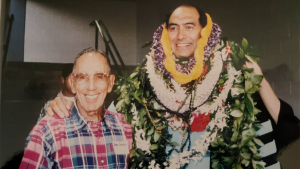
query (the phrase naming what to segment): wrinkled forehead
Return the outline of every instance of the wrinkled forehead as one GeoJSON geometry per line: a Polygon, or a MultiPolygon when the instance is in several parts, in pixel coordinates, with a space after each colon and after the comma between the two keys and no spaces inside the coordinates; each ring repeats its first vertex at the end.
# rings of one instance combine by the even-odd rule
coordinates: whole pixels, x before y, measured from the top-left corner
{"type": "Polygon", "coordinates": [[[191,20],[196,21],[200,24],[198,20],[199,20],[200,16],[196,8],[188,6],[183,6],[176,8],[171,15],[169,21],[169,23],[172,23],[178,21],[187,20],[191,20]]]}
{"type": "Polygon", "coordinates": [[[79,57],[75,66],[75,73],[86,73],[90,74],[99,73],[104,73],[109,74],[109,67],[106,58],[99,53],[98,53],[93,52],[84,54],[80,57],[79,57]]]}

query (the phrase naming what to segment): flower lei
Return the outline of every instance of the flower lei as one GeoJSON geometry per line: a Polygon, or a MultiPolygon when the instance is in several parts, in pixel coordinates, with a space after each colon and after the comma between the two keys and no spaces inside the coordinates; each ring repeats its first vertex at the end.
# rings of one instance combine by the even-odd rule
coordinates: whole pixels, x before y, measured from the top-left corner
{"type": "MultiPolygon", "coordinates": [[[[210,70],[202,82],[201,88],[211,87],[211,80],[204,81],[207,79],[217,79],[211,92],[199,94],[199,90],[194,92],[188,97],[181,97],[188,95],[177,82],[171,79],[171,88],[165,88],[168,82],[166,77],[167,71],[158,64],[156,57],[159,52],[157,52],[154,44],[152,52],[142,64],[138,66],[135,72],[129,76],[123,77],[116,83],[118,86],[116,92],[120,94],[119,100],[116,106],[117,110],[125,114],[125,120],[131,124],[133,128],[133,148],[130,155],[130,168],[185,168],[191,159],[200,160],[205,154],[210,144],[211,158],[211,168],[263,168],[264,164],[260,159],[257,148],[262,145],[261,141],[255,138],[255,133],[258,129],[259,124],[256,121],[256,115],[259,111],[254,105],[251,95],[258,90],[262,77],[253,74],[251,69],[240,69],[245,60],[244,54],[253,55],[256,51],[256,47],[248,47],[248,43],[244,38],[241,46],[233,42],[228,42],[227,46],[215,51],[206,63],[211,65],[210,70]],[[189,119],[185,125],[193,125],[193,121],[197,121],[200,116],[209,114],[208,130],[204,135],[202,140],[197,140],[196,146],[192,147],[192,151],[180,151],[170,159],[170,152],[165,152],[166,145],[172,146],[177,151],[173,144],[169,141],[172,137],[168,132],[168,126],[171,126],[170,122],[175,115],[180,117],[180,114],[184,114],[184,110],[190,111],[190,115],[189,119]],[[179,98],[179,102],[185,102],[181,108],[182,110],[168,117],[165,112],[169,113],[179,109],[178,104],[174,103],[177,107],[170,105],[167,101],[173,91],[173,97],[179,98]],[[188,106],[192,97],[197,100],[198,105],[188,106]],[[220,74],[210,73],[216,71],[218,66],[223,68],[220,74]],[[165,89],[165,95],[160,95],[160,88],[165,89]],[[164,83],[164,85],[157,86],[160,83],[164,83]],[[171,108],[174,110],[166,110],[166,108],[171,108]],[[222,61],[220,66],[218,60],[222,61]]],[[[174,129],[184,128],[184,125],[178,125],[174,129]]],[[[187,140],[184,141],[188,145],[187,140]]]]}
{"type": "MultiPolygon", "coordinates": [[[[163,48],[161,43],[161,39],[163,30],[163,24],[158,27],[158,29],[154,32],[153,39],[153,44],[152,48],[154,59],[155,57],[155,62],[157,70],[166,78],[170,78],[174,79],[171,73],[167,71],[164,65],[166,57],[165,52],[164,54],[163,48]]],[[[221,28],[216,23],[212,23],[212,30],[210,36],[209,36],[207,44],[204,49],[204,61],[207,61],[211,54],[213,50],[214,50],[218,43],[221,35],[221,28]]],[[[176,65],[176,69],[180,72],[184,73],[185,69],[189,70],[194,67],[195,63],[196,65],[195,57],[189,57],[189,60],[187,64],[180,65],[176,65]],[[182,68],[180,70],[179,66],[180,67],[182,68]]]]}

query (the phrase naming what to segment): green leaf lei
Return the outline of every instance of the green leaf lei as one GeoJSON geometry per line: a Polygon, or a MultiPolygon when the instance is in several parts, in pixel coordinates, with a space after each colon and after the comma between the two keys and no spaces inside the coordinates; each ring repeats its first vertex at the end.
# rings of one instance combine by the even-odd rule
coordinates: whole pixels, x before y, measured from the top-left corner
{"type": "MultiPolygon", "coordinates": [[[[229,91],[225,104],[228,105],[224,112],[228,115],[227,125],[222,132],[220,131],[214,141],[210,143],[211,161],[211,168],[216,169],[230,168],[235,169],[245,168],[248,169],[259,169],[264,168],[265,163],[261,161],[258,148],[264,144],[256,137],[256,132],[259,128],[260,124],[257,120],[256,116],[260,111],[255,107],[255,103],[252,98],[252,94],[258,91],[262,76],[253,74],[253,69],[247,69],[242,66],[247,60],[245,55],[251,56],[254,60],[258,60],[256,46],[249,46],[247,40],[243,39],[241,45],[234,42],[227,42],[231,49],[232,53],[230,54],[231,62],[236,70],[241,70],[242,73],[233,84],[233,87],[238,89],[239,94],[232,96],[229,91]]],[[[130,159],[129,168],[147,168],[153,159],[160,168],[166,168],[169,164],[167,159],[171,152],[166,153],[165,149],[167,145],[174,147],[177,143],[168,141],[173,137],[168,133],[168,125],[164,115],[165,111],[162,111],[158,103],[155,101],[153,87],[151,86],[145,69],[146,59],[138,66],[134,72],[129,76],[120,77],[119,81],[115,83],[118,86],[115,92],[120,94],[116,107],[119,112],[125,114],[125,120],[132,125],[133,144],[130,159]],[[139,137],[144,139],[146,143],[150,143],[149,152],[146,152],[137,146],[136,142],[139,137]]],[[[217,87],[218,90],[214,90],[210,98],[213,98],[219,94],[219,88],[223,86],[227,79],[226,69],[220,78],[217,87]]],[[[210,117],[213,118],[213,112],[210,117]]]]}

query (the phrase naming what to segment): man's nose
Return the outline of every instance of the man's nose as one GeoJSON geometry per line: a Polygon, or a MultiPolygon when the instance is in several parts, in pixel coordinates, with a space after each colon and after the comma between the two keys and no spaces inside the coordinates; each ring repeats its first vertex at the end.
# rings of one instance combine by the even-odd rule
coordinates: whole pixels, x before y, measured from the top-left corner
{"type": "Polygon", "coordinates": [[[185,39],[186,37],[186,31],[183,29],[179,29],[178,34],[178,39],[185,39]]]}
{"type": "Polygon", "coordinates": [[[89,78],[88,83],[88,89],[90,90],[94,90],[95,88],[95,83],[94,78],[89,78]]]}

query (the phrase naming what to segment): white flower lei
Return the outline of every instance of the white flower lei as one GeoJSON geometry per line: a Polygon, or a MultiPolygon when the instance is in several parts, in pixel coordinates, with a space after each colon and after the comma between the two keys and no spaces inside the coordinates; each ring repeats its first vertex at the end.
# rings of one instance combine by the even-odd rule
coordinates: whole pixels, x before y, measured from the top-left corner
{"type": "MultiPolygon", "coordinates": [[[[186,96],[186,92],[185,91],[174,79],[171,79],[171,83],[173,84],[174,88],[175,91],[166,87],[164,79],[159,75],[157,73],[156,75],[154,61],[150,55],[146,55],[147,59],[146,68],[150,82],[151,86],[155,89],[154,90],[155,93],[158,98],[165,106],[174,111],[177,111],[181,103],[176,103],[179,102],[183,102],[186,96]]],[[[220,54],[218,54],[213,60],[213,65],[203,82],[197,85],[197,88],[202,90],[197,90],[196,97],[194,102],[199,104],[200,106],[209,97],[213,89],[219,78],[220,72],[221,74],[223,64],[222,59],[220,54]]],[[[190,99],[191,95],[189,97],[184,105],[180,110],[179,112],[182,113],[188,110],[189,109],[190,99]]]]}
{"type": "MultiPolygon", "coordinates": [[[[224,88],[219,95],[213,102],[212,104],[205,103],[205,104],[197,108],[198,109],[192,113],[206,113],[217,111],[214,118],[209,121],[208,127],[211,132],[207,132],[203,135],[201,140],[196,140],[195,142],[196,146],[192,147],[192,149],[200,153],[190,158],[192,151],[185,152],[175,155],[169,160],[170,164],[169,168],[180,168],[180,165],[187,163],[189,163],[189,160],[193,160],[196,162],[201,160],[205,154],[210,144],[216,137],[218,131],[222,131],[226,124],[226,119],[228,116],[225,112],[225,105],[223,105],[227,97],[228,93],[232,88],[234,80],[238,80],[236,78],[241,72],[236,71],[234,67],[229,63],[227,64],[228,74],[228,79],[224,85],[224,88]]],[[[155,72],[154,61],[150,55],[146,55],[147,59],[146,68],[148,75],[148,77],[156,95],[164,105],[174,111],[176,111],[180,105],[175,101],[182,101],[186,98],[185,90],[175,81],[171,79],[175,91],[167,88],[165,82],[162,77],[155,72]]],[[[226,48],[221,51],[214,52],[215,58],[212,60],[213,64],[211,69],[204,80],[199,84],[197,85],[198,91],[197,89],[196,96],[194,102],[200,105],[205,102],[210,95],[215,86],[219,79],[223,66],[223,61],[227,61],[228,52],[226,48]]],[[[179,112],[183,112],[189,109],[189,97],[184,106],[179,112]]]]}

